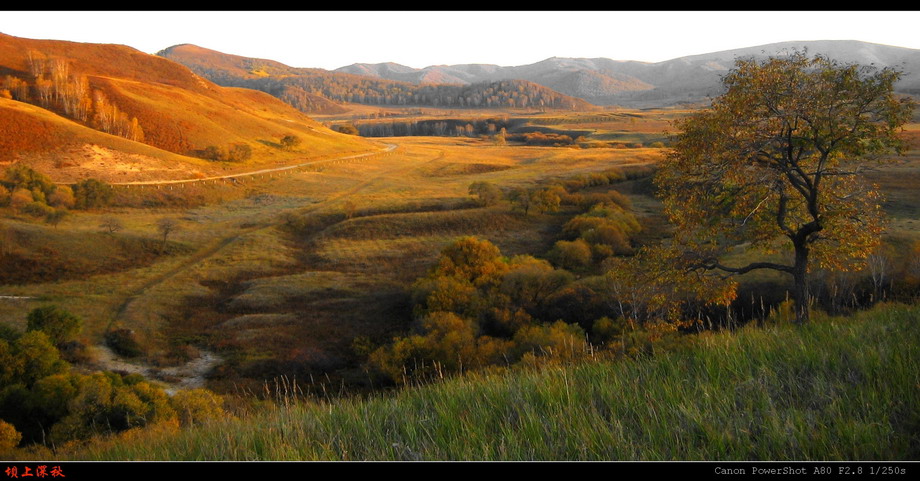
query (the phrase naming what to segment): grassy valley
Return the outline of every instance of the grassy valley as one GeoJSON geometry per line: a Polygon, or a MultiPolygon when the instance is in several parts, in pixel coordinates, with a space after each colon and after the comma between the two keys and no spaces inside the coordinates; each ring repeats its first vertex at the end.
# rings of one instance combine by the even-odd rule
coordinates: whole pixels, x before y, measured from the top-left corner
{"type": "MultiPolygon", "coordinates": [[[[866,174],[884,196],[883,208],[890,219],[871,264],[848,273],[814,269],[813,321],[801,327],[791,321],[788,276],[760,271],[740,275],[734,298],[715,306],[678,298],[682,322],[663,322],[631,319],[624,304],[640,304],[611,273],[675,234],[653,182],[659,165],[670,153],[674,122],[696,112],[695,106],[650,109],[537,107],[529,101],[469,107],[478,90],[463,90],[464,105],[431,105],[398,96],[445,94],[406,82],[392,102],[352,103],[349,98],[311,97],[309,109],[270,89],[250,90],[251,82],[285,81],[289,90],[313,75],[327,79],[332,75],[180,45],[153,57],[125,47],[0,38],[0,137],[0,361],[0,410],[17,422],[0,424],[0,453],[15,460],[492,460],[917,459],[920,405],[916,299],[920,288],[920,215],[915,196],[920,180],[920,118],[906,124],[907,154],[866,174]],[[84,117],[36,96],[43,78],[53,86],[54,58],[72,62],[61,86],[85,82],[91,101],[84,117]],[[115,105],[143,131],[107,132],[99,119],[102,105],[115,105]],[[79,328],[52,335],[39,317],[50,305],[79,319],[79,328]],[[191,72],[217,72],[241,86],[221,86],[191,72]],[[46,59],[47,77],[31,75],[37,58],[46,59]],[[198,70],[167,60],[182,53],[198,70]],[[16,424],[23,437],[15,442],[6,427],[16,424]]],[[[395,87],[397,80],[364,81],[347,94],[395,87]]],[[[727,256],[735,262],[754,258],[743,244],[727,256]]],[[[553,93],[521,83],[507,91],[553,93]]]]}

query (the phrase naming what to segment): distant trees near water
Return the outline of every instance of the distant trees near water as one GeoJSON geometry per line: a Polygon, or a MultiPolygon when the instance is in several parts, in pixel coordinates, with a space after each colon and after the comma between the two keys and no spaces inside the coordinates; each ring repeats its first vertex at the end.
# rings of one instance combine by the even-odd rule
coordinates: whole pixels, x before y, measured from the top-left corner
{"type": "Polygon", "coordinates": [[[449,84],[418,84],[373,78],[355,75],[311,73],[310,75],[254,78],[214,78],[213,80],[224,85],[240,86],[260,90],[277,97],[302,110],[315,107],[315,100],[307,100],[307,94],[317,95],[333,101],[386,106],[422,106],[446,108],[509,108],[562,109],[591,108],[590,104],[580,99],[568,96],[532,82],[521,80],[504,80],[463,85],[449,84]]]}
{"type": "Polygon", "coordinates": [[[370,121],[333,126],[333,129],[341,132],[354,133],[366,137],[421,136],[474,137],[487,137],[536,146],[571,146],[583,140],[578,131],[564,131],[556,132],[550,131],[508,132],[514,129],[522,130],[521,121],[505,117],[464,119],[462,118],[401,121],[370,121]]]}
{"type": "Polygon", "coordinates": [[[511,121],[506,118],[488,118],[486,119],[443,119],[400,121],[365,122],[353,124],[359,135],[366,137],[414,136],[465,136],[469,137],[486,136],[494,136],[511,127],[511,121]]]}
{"type": "Polygon", "coordinates": [[[92,87],[87,76],[73,70],[69,61],[61,58],[48,57],[33,51],[28,53],[29,78],[23,78],[7,75],[0,80],[0,97],[10,98],[19,101],[33,104],[60,114],[83,124],[107,133],[140,142],[144,141],[144,133],[136,117],[124,111],[100,89],[92,87]]]}

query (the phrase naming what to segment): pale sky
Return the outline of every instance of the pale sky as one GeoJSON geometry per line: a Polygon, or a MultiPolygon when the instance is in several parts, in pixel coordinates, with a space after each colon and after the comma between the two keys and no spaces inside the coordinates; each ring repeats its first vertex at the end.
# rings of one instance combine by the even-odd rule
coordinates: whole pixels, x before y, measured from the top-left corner
{"type": "Polygon", "coordinates": [[[151,54],[175,44],[188,43],[230,54],[275,60],[290,66],[332,69],[356,63],[394,62],[417,68],[441,64],[483,63],[510,66],[531,64],[553,56],[658,62],[679,57],[787,41],[816,40],[857,40],[920,50],[920,35],[916,34],[920,11],[499,11],[14,11],[0,11],[0,33],[28,38],[123,44],[151,54]]]}

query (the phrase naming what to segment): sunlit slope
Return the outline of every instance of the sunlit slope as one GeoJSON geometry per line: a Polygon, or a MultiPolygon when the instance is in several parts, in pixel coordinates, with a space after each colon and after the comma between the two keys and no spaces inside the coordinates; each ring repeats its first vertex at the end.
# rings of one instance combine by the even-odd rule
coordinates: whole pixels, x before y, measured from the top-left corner
{"type": "Polygon", "coordinates": [[[57,182],[75,182],[83,178],[94,177],[108,182],[131,181],[145,179],[178,179],[191,177],[214,167],[207,161],[177,154],[92,129],[30,104],[0,98],[0,167],[17,162],[22,162],[50,176],[57,182]]]}
{"type": "MultiPolygon", "coordinates": [[[[0,116],[0,130],[6,138],[0,141],[0,162],[24,161],[37,166],[51,164],[58,166],[84,164],[89,151],[114,151],[123,155],[111,155],[111,161],[118,162],[124,155],[144,154],[146,162],[161,162],[152,170],[212,173],[244,170],[253,166],[272,165],[291,161],[378,149],[378,145],[359,138],[334,132],[270,95],[252,90],[219,86],[194,74],[187,68],[164,58],[146,54],[125,46],[24,39],[0,34],[0,92],[11,78],[28,84],[30,93],[23,103],[12,94],[0,99],[4,115],[0,116]],[[34,64],[35,60],[66,63],[70,81],[85,80],[87,102],[95,108],[99,94],[127,118],[136,120],[144,135],[135,142],[100,132],[95,118],[77,119],[54,107],[39,102],[34,64]],[[246,145],[252,152],[246,162],[235,162],[230,165],[196,159],[209,147],[227,148],[232,145],[246,145]],[[301,142],[294,148],[282,148],[280,141],[284,136],[297,136],[301,142]]],[[[125,181],[152,179],[149,174],[115,174],[125,181]]],[[[63,180],[77,174],[48,171],[49,175],[63,180]]],[[[110,177],[112,172],[97,168],[97,177],[110,177]]]]}

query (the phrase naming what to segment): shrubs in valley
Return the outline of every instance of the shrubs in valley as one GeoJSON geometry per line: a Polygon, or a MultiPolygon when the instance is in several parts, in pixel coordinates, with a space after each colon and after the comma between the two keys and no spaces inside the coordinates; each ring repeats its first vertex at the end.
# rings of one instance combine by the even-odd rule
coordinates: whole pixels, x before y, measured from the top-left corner
{"type": "Polygon", "coordinates": [[[368,363],[391,380],[398,383],[443,376],[452,372],[526,363],[537,358],[548,360],[573,359],[596,351],[589,342],[617,348],[610,352],[639,353],[653,340],[676,334],[677,329],[697,324],[703,312],[712,307],[724,308],[735,298],[734,286],[699,277],[693,270],[681,271],[679,260],[660,247],[636,245],[636,236],[643,230],[639,218],[632,212],[630,199],[616,191],[581,192],[585,189],[649,175],[649,169],[640,168],[583,175],[536,187],[511,189],[505,192],[489,182],[475,182],[467,189],[482,207],[489,208],[504,198],[510,201],[512,208],[526,215],[534,211],[549,213],[566,205],[567,212],[578,211],[561,228],[561,237],[542,259],[525,254],[506,258],[492,242],[472,237],[461,238],[446,247],[427,275],[417,280],[412,288],[413,324],[410,333],[372,351],[368,363]]]}
{"type": "Polygon", "coordinates": [[[74,339],[78,335],[82,329],[82,319],[59,307],[53,305],[49,305],[34,309],[27,315],[27,331],[39,331],[44,332],[55,345],[59,346],[74,339]]]}
{"type": "Polygon", "coordinates": [[[6,170],[0,184],[0,206],[10,206],[14,212],[46,219],[49,224],[56,225],[65,217],[68,209],[89,209],[103,207],[110,203],[114,195],[111,185],[95,179],[85,179],[72,186],[54,184],[49,177],[22,164],[15,164],[6,170]]]}
{"type": "Polygon", "coordinates": [[[63,357],[57,346],[64,345],[79,333],[81,322],[78,317],[56,306],[47,306],[33,310],[28,317],[28,329],[24,334],[7,329],[0,336],[0,453],[18,444],[42,443],[51,446],[104,434],[115,433],[138,427],[153,425],[186,426],[225,414],[222,397],[202,389],[189,390],[170,396],[161,388],[145,380],[142,376],[105,372],[83,373],[73,369],[63,357]]]}
{"type": "Polygon", "coordinates": [[[555,268],[547,261],[524,255],[507,258],[491,242],[473,237],[464,237],[447,246],[429,273],[415,283],[412,294],[415,321],[410,334],[376,350],[369,356],[370,364],[393,381],[405,382],[498,365],[506,365],[537,357],[567,359],[587,352],[585,333],[579,325],[562,322],[541,322],[539,318],[548,299],[560,289],[573,281],[574,276],[567,271],[555,268]]]}

